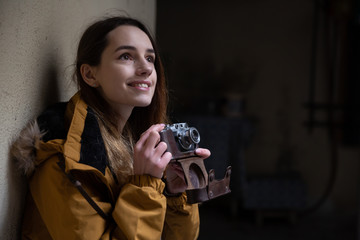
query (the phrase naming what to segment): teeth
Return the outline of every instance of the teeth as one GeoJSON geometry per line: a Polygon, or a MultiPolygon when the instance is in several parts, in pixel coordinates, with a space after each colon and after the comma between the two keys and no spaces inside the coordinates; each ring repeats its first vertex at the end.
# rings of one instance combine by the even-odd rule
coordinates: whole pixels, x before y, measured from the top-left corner
{"type": "Polygon", "coordinates": [[[135,86],[144,88],[148,88],[148,84],[142,83],[140,84],[135,84],[135,86]]]}

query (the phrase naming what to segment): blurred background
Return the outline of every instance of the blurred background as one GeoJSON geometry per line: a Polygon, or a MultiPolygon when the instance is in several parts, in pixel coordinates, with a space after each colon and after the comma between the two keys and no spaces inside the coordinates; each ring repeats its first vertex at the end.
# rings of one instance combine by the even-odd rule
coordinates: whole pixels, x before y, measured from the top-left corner
{"type": "Polygon", "coordinates": [[[350,0],[287,0],[195,1],[175,1],[157,0],[156,31],[166,69],[171,96],[171,117],[174,122],[187,122],[198,129],[201,135],[201,146],[211,149],[213,155],[204,162],[208,169],[214,169],[217,178],[223,178],[227,166],[232,165],[231,193],[200,205],[201,221],[201,239],[358,239],[359,187],[360,99],[359,95],[360,53],[360,1],[350,0]]]}

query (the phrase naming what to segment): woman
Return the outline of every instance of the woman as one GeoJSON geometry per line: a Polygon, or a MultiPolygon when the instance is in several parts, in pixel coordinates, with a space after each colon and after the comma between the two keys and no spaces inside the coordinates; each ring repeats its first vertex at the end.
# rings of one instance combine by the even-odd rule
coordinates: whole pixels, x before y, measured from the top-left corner
{"type": "MultiPolygon", "coordinates": [[[[167,146],[165,142],[161,142],[159,133],[166,123],[167,93],[163,69],[155,43],[148,31],[138,20],[122,17],[113,17],[94,23],[85,31],[79,43],[75,74],[79,90],[69,102],[56,104],[48,109],[31,125],[22,132],[12,148],[12,153],[28,177],[29,189],[23,225],[22,238],[28,239],[196,239],[199,231],[199,221],[198,206],[186,204],[186,184],[180,167],[170,163],[172,153],[166,152],[167,146]],[[166,177],[162,176],[166,169],[166,177]]],[[[196,153],[205,159],[211,153],[206,149],[197,149],[196,153]]]]}

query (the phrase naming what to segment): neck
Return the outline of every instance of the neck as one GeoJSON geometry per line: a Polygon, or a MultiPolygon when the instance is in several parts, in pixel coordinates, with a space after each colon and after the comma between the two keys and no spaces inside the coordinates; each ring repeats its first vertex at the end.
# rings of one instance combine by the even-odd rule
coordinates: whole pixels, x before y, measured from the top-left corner
{"type": "Polygon", "coordinates": [[[135,106],[121,104],[114,102],[113,102],[106,98],[106,97],[100,90],[100,94],[104,97],[102,98],[107,102],[114,113],[116,114],[117,118],[117,128],[120,134],[122,134],[124,127],[126,124],[131,114],[134,107],[135,106]]]}
{"type": "Polygon", "coordinates": [[[124,127],[126,124],[132,112],[133,108],[132,106],[120,106],[122,107],[117,106],[117,108],[114,108],[114,106],[111,106],[117,115],[118,117],[118,127],[120,134],[123,132],[124,127]]]}

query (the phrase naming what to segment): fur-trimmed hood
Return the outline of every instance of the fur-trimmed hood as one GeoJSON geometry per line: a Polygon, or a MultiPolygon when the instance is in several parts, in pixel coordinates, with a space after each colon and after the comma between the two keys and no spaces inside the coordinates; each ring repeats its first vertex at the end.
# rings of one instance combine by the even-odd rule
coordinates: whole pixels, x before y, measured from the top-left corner
{"type": "Polygon", "coordinates": [[[105,169],[108,165],[106,150],[94,112],[86,104],[80,97],[80,94],[76,94],[69,102],[63,103],[58,103],[46,109],[41,115],[22,130],[11,146],[10,153],[12,157],[16,162],[20,171],[27,176],[31,176],[36,169],[36,167],[54,155],[60,154],[64,157],[66,171],[73,169],[78,169],[95,168],[105,175],[105,169]]]}
{"type": "Polygon", "coordinates": [[[20,171],[27,176],[31,175],[35,168],[36,155],[36,151],[39,147],[41,139],[44,134],[41,132],[36,120],[28,124],[28,126],[21,131],[18,137],[12,144],[10,150],[11,157],[15,160],[20,171]]]}

